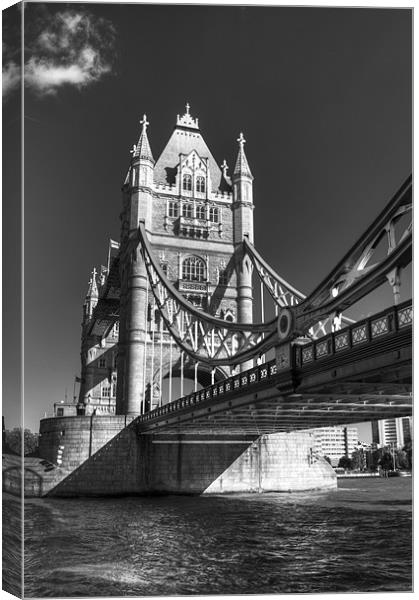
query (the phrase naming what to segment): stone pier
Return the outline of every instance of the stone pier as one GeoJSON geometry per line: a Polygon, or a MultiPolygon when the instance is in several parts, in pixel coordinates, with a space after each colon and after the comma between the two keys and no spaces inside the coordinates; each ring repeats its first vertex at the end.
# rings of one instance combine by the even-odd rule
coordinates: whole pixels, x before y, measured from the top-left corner
{"type": "Polygon", "coordinates": [[[312,452],[312,434],[308,432],[281,433],[261,436],[243,435],[143,435],[138,432],[137,423],[128,417],[67,417],[41,420],[40,452],[44,459],[54,463],[60,462],[53,485],[42,487],[44,495],[71,496],[142,494],[180,494],[197,495],[202,494],[286,492],[336,488],[336,475],[328,463],[312,452]]]}

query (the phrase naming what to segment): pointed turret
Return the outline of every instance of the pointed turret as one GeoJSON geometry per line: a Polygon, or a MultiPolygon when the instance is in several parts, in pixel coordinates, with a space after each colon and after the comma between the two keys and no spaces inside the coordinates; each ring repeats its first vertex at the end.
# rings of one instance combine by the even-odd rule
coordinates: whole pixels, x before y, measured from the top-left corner
{"type": "Polygon", "coordinates": [[[235,244],[240,244],[245,236],[253,243],[253,178],[244,150],[245,140],[241,132],[237,141],[239,144],[239,150],[233,176],[234,230],[234,240],[235,244]]]}
{"type": "MultiPolygon", "coordinates": [[[[253,244],[253,178],[244,150],[245,140],[241,132],[237,141],[239,144],[239,150],[233,176],[233,202],[234,242],[236,246],[240,246],[245,238],[253,244]]],[[[251,323],[253,319],[252,278],[252,265],[248,256],[245,256],[236,263],[237,287],[238,321],[244,323],[251,323]]],[[[240,366],[241,370],[245,370],[253,367],[253,361],[247,361],[240,366]]]]}
{"type": "Polygon", "coordinates": [[[99,299],[98,287],[96,278],[98,274],[96,268],[93,268],[89,281],[88,288],[83,306],[82,336],[81,353],[81,382],[79,394],[79,398],[77,408],[77,414],[81,415],[85,414],[88,393],[94,386],[93,382],[94,372],[91,363],[93,359],[89,352],[95,343],[94,336],[88,333],[94,308],[97,304],[99,299]]]}
{"type": "Polygon", "coordinates": [[[148,160],[154,164],[154,160],[150,146],[147,134],[147,127],[149,123],[145,114],[144,113],[143,120],[139,122],[142,126],[142,130],[137,145],[133,147],[133,159],[139,158],[141,160],[148,160]]]}
{"type": "Polygon", "coordinates": [[[83,326],[88,322],[92,315],[94,307],[96,306],[99,297],[97,283],[96,278],[97,272],[95,268],[92,271],[91,276],[89,280],[88,290],[85,299],[83,307],[83,326]]]}
{"type": "Polygon", "coordinates": [[[253,178],[247,159],[244,149],[244,145],[246,142],[241,132],[239,137],[237,140],[239,143],[239,150],[235,167],[233,177],[235,179],[239,177],[245,176],[253,180],[253,178]]]}
{"type": "Polygon", "coordinates": [[[88,290],[86,296],[86,300],[89,299],[89,300],[98,298],[98,291],[96,277],[97,273],[96,268],[93,268],[91,275],[91,277],[89,280],[89,285],[88,290]]]}
{"type": "Polygon", "coordinates": [[[128,201],[129,213],[126,220],[129,224],[129,230],[138,229],[138,224],[140,219],[144,219],[147,225],[151,225],[151,207],[152,189],[154,182],[154,161],[147,133],[147,127],[149,123],[145,114],[140,122],[142,129],[137,145],[134,145],[131,151],[132,157],[130,171],[126,183],[129,187],[125,191],[128,196],[128,201]]]}

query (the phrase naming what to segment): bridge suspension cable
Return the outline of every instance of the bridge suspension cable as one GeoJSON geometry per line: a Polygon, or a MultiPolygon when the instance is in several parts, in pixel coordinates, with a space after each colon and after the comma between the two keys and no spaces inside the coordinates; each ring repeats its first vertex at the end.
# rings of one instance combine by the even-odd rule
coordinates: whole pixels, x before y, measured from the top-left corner
{"type": "MultiPolygon", "coordinates": [[[[278,315],[278,307],[286,307],[300,305],[307,297],[301,292],[297,290],[276,273],[276,272],[262,257],[253,245],[245,238],[243,242],[244,250],[250,258],[257,274],[260,280],[261,290],[261,303],[263,307],[263,287],[265,287],[273,300],[275,305],[275,314],[278,315]]],[[[347,325],[353,323],[352,319],[344,317],[338,319],[339,324],[337,327],[336,313],[334,313],[314,324],[307,332],[311,338],[316,339],[340,328],[341,324],[341,320],[347,325]]]]}
{"type": "Polygon", "coordinates": [[[341,316],[342,312],[388,279],[395,278],[394,273],[411,262],[412,222],[397,237],[395,226],[401,217],[410,214],[412,209],[411,194],[412,183],[410,176],[382,212],[321,284],[307,297],[284,280],[269,266],[248,241],[244,239],[242,252],[248,254],[260,279],[278,306],[278,318],[257,324],[227,322],[196,308],[184,298],[168,280],[155,259],[146,232],[144,223],[140,222],[138,231],[141,248],[154,298],[170,334],[183,351],[196,360],[213,366],[224,365],[234,366],[264,353],[274,345],[311,332],[313,338],[327,334],[329,326],[333,332],[339,329],[342,321],[347,324],[353,321],[341,316]],[[375,264],[369,263],[384,235],[388,243],[387,254],[384,258],[378,256],[375,264]]]}
{"type": "Polygon", "coordinates": [[[296,308],[296,328],[306,329],[326,316],[332,313],[341,313],[369,293],[387,281],[391,282],[393,275],[412,261],[412,179],[410,175],[387,205],[370,226],[339,262],[331,272],[304,301],[296,308]],[[407,226],[398,233],[395,227],[402,217],[410,217],[407,226]],[[380,244],[384,239],[387,243],[386,255],[383,259],[377,252],[380,244]],[[370,263],[375,256],[376,262],[370,263]]]}
{"type": "MultiPolygon", "coordinates": [[[[138,236],[124,252],[130,252],[139,242],[147,271],[146,305],[151,306],[150,293],[153,299],[150,323],[151,336],[146,336],[144,350],[144,373],[151,357],[151,378],[149,390],[149,401],[153,402],[153,381],[155,356],[155,308],[158,307],[169,334],[181,349],[181,385],[183,389],[184,352],[194,360],[214,367],[224,365],[235,366],[264,353],[273,346],[282,342],[288,342],[299,335],[306,335],[310,330],[314,339],[329,332],[328,327],[335,331],[353,321],[341,316],[344,310],[387,281],[392,285],[395,304],[399,301],[399,271],[411,262],[412,246],[412,180],[410,176],[371,225],[318,287],[307,297],[280,277],[247,240],[243,242],[242,254],[248,254],[258,276],[275,303],[275,319],[264,323],[264,308],[265,294],[262,290],[262,322],[258,324],[232,323],[208,314],[189,303],[166,278],[153,254],[146,232],[144,223],[140,223],[138,236]],[[380,256],[378,250],[386,242],[385,257],[380,256]],[[280,328],[280,321],[284,324],[284,334],[279,336],[280,328]],[[406,219],[408,225],[400,227],[406,219]]],[[[120,255],[113,262],[104,293],[94,310],[89,333],[106,336],[119,316],[119,300],[115,295],[116,286],[120,284],[117,274],[120,255]]],[[[145,376],[143,389],[144,393],[142,411],[146,409],[147,383],[145,376]]],[[[197,385],[195,368],[195,390],[197,385]]]]}
{"type": "Polygon", "coordinates": [[[198,309],[184,298],[168,280],[154,257],[143,222],[141,222],[138,229],[142,255],[145,263],[152,293],[155,301],[170,334],[178,346],[191,357],[198,361],[214,366],[228,365],[234,366],[252,358],[256,355],[264,352],[275,344],[276,336],[276,318],[268,322],[258,324],[229,322],[213,316],[198,309]]]}

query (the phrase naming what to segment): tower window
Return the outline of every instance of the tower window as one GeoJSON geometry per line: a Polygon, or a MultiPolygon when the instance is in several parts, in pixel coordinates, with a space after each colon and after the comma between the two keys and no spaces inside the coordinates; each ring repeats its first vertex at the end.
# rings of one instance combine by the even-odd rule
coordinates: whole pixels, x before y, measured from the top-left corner
{"type": "Polygon", "coordinates": [[[177,203],[173,201],[169,201],[168,206],[168,216],[171,217],[175,218],[178,217],[178,205],[177,203]]]}
{"type": "Polygon", "coordinates": [[[185,174],[183,177],[182,186],[183,190],[187,191],[191,191],[192,189],[192,176],[189,174],[185,174]]]}
{"type": "Polygon", "coordinates": [[[206,192],[205,191],[205,178],[202,176],[198,176],[196,180],[196,191],[202,193],[206,192]]]}
{"type": "Polygon", "coordinates": [[[168,274],[168,263],[166,262],[164,263],[162,263],[161,266],[162,270],[166,277],[168,274]]]}
{"type": "Polygon", "coordinates": [[[101,368],[106,368],[106,358],[100,358],[98,362],[98,367],[101,368]]]}
{"type": "Polygon", "coordinates": [[[219,209],[216,207],[210,207],[209,213],[209,217],[210,221],[215,223],[219,221],[219,209]]]}
{"type": "Polygon", "coordinates": [[[182,279],[189,281],[205,281],[205,264],[203,260],[197,257],[188,257],[183,261],[182,270],[182,279]]]}
{"type": "Polygon", "coordinates": [[[105,386],[103,386],[101,390],[101,397],[104,398],[109,398],[110,396],[111,390],[111,386],[107,385],[105,386]]]}
{"type": "Polygon", "coordinates": [[[186,203],[188,204],[183,204],[182,209],[182,216],[188,218],[192,218],[193,216],[193,209],[192,204],[186,203]]]}
{"type": "Polygon", "coordinates": [[[205,219],[205,206],[201,205],[196,207],[196,218],[199,219],[205,219]]]}
{"type": "Polygon", "coordinates": [[[161,318],[161,314],[159,309],[157,307],[154,312],[154,322],[156,327],[154,328],[159,329],[161,318]]]}

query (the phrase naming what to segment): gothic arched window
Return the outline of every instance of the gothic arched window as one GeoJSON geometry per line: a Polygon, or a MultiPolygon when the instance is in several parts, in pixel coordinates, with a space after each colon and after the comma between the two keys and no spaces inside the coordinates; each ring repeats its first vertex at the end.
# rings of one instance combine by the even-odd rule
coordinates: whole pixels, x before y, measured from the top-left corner
{"type": "Polygon", "coordinates": [[[196,179],[196,191],[199,192],[204,193],[205,191],[205,178],[202,176],[198,176],[196,179]]]}
{"type": "Polygon", "coordinates": [[[203,260],[197,257],[188,257],[183,261],[182,270],[182,279],[189,281],[205,281],[205,264],[203,260]]]}
{"type": "Polygon", "coordinates": [[[182,186],[183,190],[190,191],[192,190],[192,176],[189,174],[185,174],[184,176],[183,174],[183,179],[182,186]]]}
{"type": "Polygon", "coordinates": [[[183,204],[182,209],[182,216],[188,218],[192,218],[193,216],[193,207],[191,203],[186,203],[188,204],[183,204]]]}
{"type": "Polygon", "coordinates": [[[216,207],[210,207],[209,214],[209,218],[211,222],[218,222],[219,220],[219,209],[216,207]]]}
{"type": "Polygon", "coordinates": [[[196,218],[200,219],[204,219],[206,218],[205,213],[205,206],[201,205],[200,205],[196,207],[196,218]]]}
{"type": "Polygon", "coordinates": [[[174,201],[169,201],[168,206],[168,216],[174,218],[178,217],[178,204],[174,201]]]}

